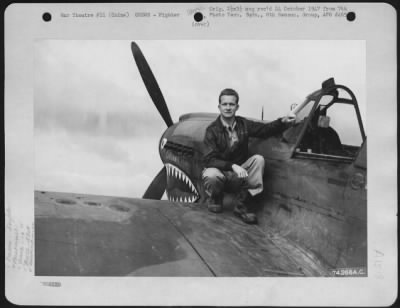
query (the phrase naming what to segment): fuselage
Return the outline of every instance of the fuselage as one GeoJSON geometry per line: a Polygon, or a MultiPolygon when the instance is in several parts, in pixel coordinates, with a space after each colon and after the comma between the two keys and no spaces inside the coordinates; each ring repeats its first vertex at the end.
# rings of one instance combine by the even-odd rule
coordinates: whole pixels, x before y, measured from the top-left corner
{"type": "MultiPolygon", "coordinates": [[[[253,201],[257,210],[261,227],[267,229],[272,227],[315,254],[320,261],[328,268],[349,267],[365,268],[367,263],[367,248],[366,223],[367,219],[366,182],[366,141],[359,147],[345,146],[347,156],[341,156],[319,153],[303,149],[303,144],[311,119],[310,115],[280,135],[265,139],[251,138],[249,144],[249,154],[261,154],[266,162],[264,177],[264,192],[253,201]]],[[[203,161],[204,147],[203,140],[207,126],[217,118],[218,114],[200,113],[182,115],[178,122],[167,129],[161,138],[159,149],[161,158],[167,169],[167,186],[166,190],[169,200],[197,203],[201,203],[205,197],[202,185],[201,174],[204,167],[203,161]]]]}

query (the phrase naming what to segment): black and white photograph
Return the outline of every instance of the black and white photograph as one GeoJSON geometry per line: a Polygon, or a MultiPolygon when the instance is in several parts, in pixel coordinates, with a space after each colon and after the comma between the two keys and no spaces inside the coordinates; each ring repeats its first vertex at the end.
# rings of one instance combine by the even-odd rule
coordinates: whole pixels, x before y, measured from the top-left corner
{"type": "Polygon", "coordinates": [[[366,3],[70,3],[14,4],[8,6],[4,13],[5,229],[5,297],[14,305],[211,306],[389,306],[397,299],[397,175],[396,12],[390,4],[366,3]]]}
{"type": "Polygon", "coordinates": [[[367,170],[365,112],[365,41],[69,41],[39,40],[35,46],[34,127],[35,151],[35,276],[194,276],[240,277],[269,276],[367,276],[367,170]]]}

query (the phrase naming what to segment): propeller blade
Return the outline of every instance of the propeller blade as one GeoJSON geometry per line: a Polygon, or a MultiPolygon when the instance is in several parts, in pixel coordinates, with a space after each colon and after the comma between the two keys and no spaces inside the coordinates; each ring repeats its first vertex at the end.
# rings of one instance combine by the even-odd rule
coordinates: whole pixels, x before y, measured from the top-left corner
{"type": "Polygon", "coordinates": [[[132,53],[141,76],[147,90],[155,105],[168,127],[174,124],[169,113],[168,108],[161,91],[157,82],[143,54],[138,46],[134,41],[131,44],[132,53]]]}
{"type": "Polygon", "coordinates": [[[167,182],[166,169],[167,168],[163,167],[154,179],[147,189],[142,198],[145,199],[153,199],[160,200],[162,197],[166,188],[167,182]]]}

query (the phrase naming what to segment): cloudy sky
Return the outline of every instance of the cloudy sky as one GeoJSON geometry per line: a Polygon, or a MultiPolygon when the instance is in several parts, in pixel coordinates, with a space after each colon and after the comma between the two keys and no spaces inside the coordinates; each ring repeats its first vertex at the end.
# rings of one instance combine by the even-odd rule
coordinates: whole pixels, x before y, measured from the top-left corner
{"type": "MultiPolygon", "coordinates": [[[[84,41],[40,40],[35,44],[35,86],[34,109],[35,152],[35,189],[42,190],[135,197],[140,197],[162,166],[158,153],[158,141],[166,126],[147,93],[133,59],[129,41],[84,41]]],[[[320,88],[321,81],[333,76],[337,83],[351,87],[359,102],[363,119],[366,125],[365,41],[186,41],[137,41],[154,73],[167,102],[172,119],[176,122],[181,114],[192,112],[217,112],[218,93],[225,87],[235,88],[240,94],[240,115],[259,118],[264,105],[264,118],[272,120],[287,113],[292,103],[299,103],[311,92],[320,88]]]]}

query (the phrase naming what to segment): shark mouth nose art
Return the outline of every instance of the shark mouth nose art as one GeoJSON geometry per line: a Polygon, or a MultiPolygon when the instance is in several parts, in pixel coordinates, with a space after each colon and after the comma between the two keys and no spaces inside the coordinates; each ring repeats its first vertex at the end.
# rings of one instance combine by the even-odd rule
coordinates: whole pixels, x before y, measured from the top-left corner
{"type": "Polygon", "coordinates": [[[167,189],[166,189],[168,200],[176,202],[181,202],[192,203],[196,201],[199,197],[199,193],[198,193],[196,188],[190,179],[188,175],[176,166],[169,163],[164,163],[167,171],[167,189]]]}

